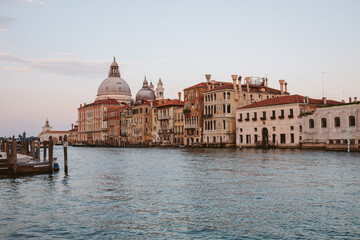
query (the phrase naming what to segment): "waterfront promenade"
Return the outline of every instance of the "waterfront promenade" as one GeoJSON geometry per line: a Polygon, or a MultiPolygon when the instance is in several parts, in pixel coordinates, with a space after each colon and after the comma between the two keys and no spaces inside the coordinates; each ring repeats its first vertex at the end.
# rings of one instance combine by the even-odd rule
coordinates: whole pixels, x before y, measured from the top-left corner
{"type": "MultiPolygon", "coordinates": [[[[23,239],[27,238],[46,239],[227,239],[328,239],[332,238],[349,239],[360,239],[360,210],[359,206],[360,192],[360,153],[330,152],[307,150],[216,149],[198,148],[70,148],[69,174],[59,173],[17,178],[0,178],[0,234],[3,239],[23,239]]],[[[54,156],[58,156],[59,166],[63,165],[63,147],[54,147],[54,156]]]]}

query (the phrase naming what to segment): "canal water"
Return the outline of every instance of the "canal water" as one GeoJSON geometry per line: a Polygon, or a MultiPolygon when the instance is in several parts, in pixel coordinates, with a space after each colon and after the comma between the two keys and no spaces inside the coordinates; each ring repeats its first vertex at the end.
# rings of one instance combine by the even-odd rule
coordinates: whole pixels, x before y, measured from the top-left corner
{"type": "Polygon", "coordinates": [[[61,147],[55,147],[54,155],[58,157],[61,171],[53,175],[41,175],[16,178],[0,178],[0,239],[210,239],[360,239],[360,154],[317,151],[233,149],[196,149],[130,148],[126,149],[106,148],[69,148],[69,175],[63,173],[63,153],[61,147]]]}

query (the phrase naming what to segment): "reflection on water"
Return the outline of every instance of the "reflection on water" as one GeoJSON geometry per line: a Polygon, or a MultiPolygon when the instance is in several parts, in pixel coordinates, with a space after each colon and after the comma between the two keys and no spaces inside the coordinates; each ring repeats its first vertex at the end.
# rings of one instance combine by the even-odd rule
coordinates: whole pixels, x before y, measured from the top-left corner
{"type": "MultiPolygon", "coordinates": [[[[208,239],[228,238],[270,239],[309,238],[322,239],[335,238],[360,239],[360,205],[360,154],[314,151],[280,150],[196,149],[123,149],[69,148],[69,174],[65,175],[62,171],[53,175],[28,176],[15,179],[7,178],[0,178],[0,235],[5,239],[35,238],[40,239],[65,238],[85,239],[114,238],[139,239],[208,239]]],[[[62,168],[62,148],[56,146],[55,153],[62,168]]]]}

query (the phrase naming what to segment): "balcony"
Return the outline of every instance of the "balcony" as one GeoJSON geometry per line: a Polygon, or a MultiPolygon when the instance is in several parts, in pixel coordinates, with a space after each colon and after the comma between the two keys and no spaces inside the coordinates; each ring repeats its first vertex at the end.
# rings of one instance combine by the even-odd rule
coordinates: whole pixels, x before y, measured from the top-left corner
{"type": "Polygon", "coordinates": [[[280,115],[279,118],[280,119],[284,119],[284,115],[280,115]]]}
{"type": "Polygon", "coordinates": [[[253,121],[257,121],[257,117],[253,117],[252,119],[253,121]]]}
{"type": "Polygon", "coordinates": [[[158,116],[158,120],[160,121],[165,120],[169,120],[170,118],[170,116],[158,116]]]}
{"type": "Polygon", "coordinates": [[[292,114],[290,115],[288,115],[288,117],[289,119],[294,118],[294,115],[292,114]]]}
{"type": "Polygon", "coordinates": [[[243,120],[244,119],[240,118],[239,117],[238,122],[242,122],[243,120]]]}
{"type": "Polygon", "coordinates": [[[271,116],[270,119],[272,120],[276,119],[276,116],[271,116]]]}
{"type": "Polygon", "coordinates": [[[185,123],[184,126],[185,129],[195,129],[196,128],[196,124],[195,123],[191,124],[189,123],[185,123]]]}
{"type": "Polygon", "coordinates": [[[204,120],[206,118],[212,118],[213,116],[213,114],[204,114],[203,116],[204,120]]]}
{"type": "Polygon", "coordinates": [[[261,116],[260,120],[264,121],[268,119],[266,117],[262,117],[261,116]]]}
{"type": "Polygon", "coordinates": [[[248,118],[243,119],[246,121],[247,121],[251,120],[248,118]]]}

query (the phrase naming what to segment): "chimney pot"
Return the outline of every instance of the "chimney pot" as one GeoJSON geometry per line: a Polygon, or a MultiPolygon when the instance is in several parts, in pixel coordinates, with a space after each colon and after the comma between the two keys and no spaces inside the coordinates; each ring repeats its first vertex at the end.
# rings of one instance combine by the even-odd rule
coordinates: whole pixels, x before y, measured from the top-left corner
{"type": "Polygon", "coordinates": [[[178,96],[180,102],[181,100],[181,92],[178,92],[178,96]]]}
{"type": "Polygon", "coordinates": [[[287,90],[287,82],[285,82],[285,93],[289,92],[287,90]]]}
{"type": "Polygon", "coordinates": [[[284,92],[284,84],[285,80],[279,80],[280,86],[280,90],[282,95],[284,92]]]}
{"type": "Polygon", "coordinates": [[[353,98],[349,97],[349,103],[352,103],[352,99],[353,98]]]}

